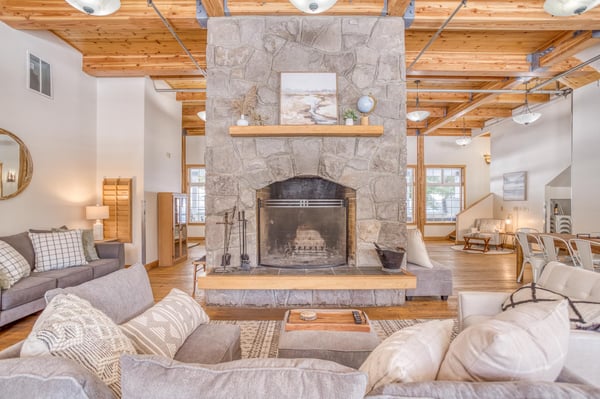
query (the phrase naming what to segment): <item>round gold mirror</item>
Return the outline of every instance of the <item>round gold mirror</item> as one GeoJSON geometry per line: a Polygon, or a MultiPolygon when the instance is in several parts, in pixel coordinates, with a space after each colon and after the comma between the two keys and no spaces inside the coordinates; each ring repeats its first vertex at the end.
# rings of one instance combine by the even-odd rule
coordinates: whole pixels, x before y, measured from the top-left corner
{"type": "Polygon", "coordinates": [[[14,197],[24,190],[29,184],[31,180],[33,172],[33,162],[29,151],[21,139],[10,132],[0,128],[0,200],[8,199],[14,197]]]}

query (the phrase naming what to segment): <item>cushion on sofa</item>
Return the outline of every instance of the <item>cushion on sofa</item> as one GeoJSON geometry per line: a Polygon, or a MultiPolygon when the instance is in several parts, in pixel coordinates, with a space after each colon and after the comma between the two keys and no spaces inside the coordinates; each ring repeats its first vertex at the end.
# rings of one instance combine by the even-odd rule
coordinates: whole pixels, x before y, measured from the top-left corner
{"type": "Polygon", "coordinates": [[[7,398],[82,399],[114,399],[113,393],[100,379],[72,360],[50,356],[41,356],[43,357],[6,359],[0,361],[0,397],[7,398]]]}
{"type": "Polygon", "coordinates": [[[57,288],[62,288],[81,284],[92,279],[93,277],[93,272],[91,268],[87,266],[76,266],[67,268],[47,271],[45,272],[33,272],[32,275],[33,276],[57,279],[57,288]]]}
{"type": "Polygon", "coordinates": [[[377,346],[362,365],[360,371],[366,372],[369,377],[367,392],[379,386],[394,382],[413,382],[434,380],[450,344],[454,322],[450,320],[436,320],[410,326],[394,333],[377,346]]]}
{"type": "Polygon", "coordinates": [[[30,239],[29,238],[28,232],[23,232],[15,235],[0,237],[0,240],[4,241],[10,245],[18,251],[27,261],[33,270],[35,263],[35,255],[33,247],[30,239]]]}
{"type": "Polygon", "coordinates": [[[109,274],[122,268],[118,258],[110,258],[108,259],[101,259],[90,261],[87,266],[91,268],[93,273],[93,278],[95,279],[109,274]]]}
{"type": "Polygon", "coordinates": [[[430,259],[423,239],[420,230],[416,229],[407,229],[407,246],[406,250],[407,258],[407,262],[423,267],[432,268],[433,266],[430,259]]]}
{"type": "Polygon", "coordinates": [[[436,381],[399,384],[390,384],[382,386],[371,392],[366,398],[371,399],[416,398],[463,399],[469,398],[486,399],[525,399],[529,398],[534,399],[542,398],[553,399],[592,399],[600,397],[600,389],[586,385],[534,381],[478,382],[436,381]]]}
{"type": "Polygon", "coordinates": [[[25,258],[15,249],[9,244],[0,240],[0,289],[8,289],[22,278],[28,276],[31,272],[31,267],[25,258]]]}
{"type": "Polygon", "coordinates": [[[44,294],[49,290],[56,288],[56,279],[52,278],[29,276],[13,285],[10,290],[2,290],[1,293],[2,298],[1,303],[1,310],[11,309],[18,306],[31,302],[44,297],[44,294]]]}
{"type": "Polygon", "coordinates": [[[167,296],[141,314],[121,325],[122,330],[131,340],[138,354],[154,354],[164,356],[172,359],[188,337],[200,324],[205,324],[209,322],[209,317],[199,304],[188,294],[174,287],[167,296]]]}
{"type": "Polygon", "coordinates": [[[213,365],[187,364],[152,355],[142,355],[132,356],[126,355],[121,358],[123,397],[130,399],[174,398],[187,399],[202,397],[209,398],[243,398],[312,399],[333,398],[356,399],[363,398],[367,382],[367,376],[363,373],[336,363],[317,359],[246,359],[213,365]]]}
{"type": "Polygon", "coordinates": [[[122,269],[108,275],[87,282],[77,286],[54,290],[46,293],[47,303],[56,295],[60,293],[71,293],[90,302],[96,308],[102,311],[116,323],[121,324],[142,313],[154,304],[154,299],[148,276],[144,265],[138,263],[126,269],[122,269]]]}
{"type": "Polygon", "coordinates": [[[130,340],[110,318],[94,307],[87,301],[70,294],[55,296],[41,314],[32,329],[21,349],[21,356],[25,357],[49,355],[71,359],[99,377],[119,398],[121,393],[120,378],[120,366],[119,357],[123,354],[135,354],[135,350],[130,340]]]}
{"type": "Polygon", "coordinates": [[[240,327],[236,325],[220,324],[202,324],[197,327],[195,331],[190,334],[175,355],[174,360],[187,363],[216,364],[241,359],[240,336],[240,327]]]}
{"type": "Polygon", "coordinates": [[[84,229],[86,230],[82,230],[82,243],[86,260],[89,262],[92,261],[100,259],[96,250],[93,234],[93,230],[89,229],[84,229]]]}
{"type": "Polygon", "coordinates": [[[82,243],[81,230],[71,230],[69,231],[60,231],[49,233],[28,233],[30,238],[35,252],[35,270],[40,272],[87,264],[82,243]]]}
{"type": "Polygon", "coordinates": [[[563,367],[567,354],[569,338],[569,321],[566,301],[528,304],[501,313],[493,318],[471,326],[462,331],[451,344],[438,374],[438,380],[489,381],[525,380],[530,381],[554,381],[563,367]]]}

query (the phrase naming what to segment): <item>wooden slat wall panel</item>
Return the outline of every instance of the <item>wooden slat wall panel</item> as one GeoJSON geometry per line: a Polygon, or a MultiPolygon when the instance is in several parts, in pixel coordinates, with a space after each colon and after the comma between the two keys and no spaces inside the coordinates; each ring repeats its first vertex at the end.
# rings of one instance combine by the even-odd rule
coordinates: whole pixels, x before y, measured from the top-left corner
{"type": "Polygon", "coordinates": [[[109,218],[104,220],[104,234],[106,239],[117,239],[121,242],[132,243],[132,178],[105,178],[103,181],[103,205],[109,206],[109,218]]]}

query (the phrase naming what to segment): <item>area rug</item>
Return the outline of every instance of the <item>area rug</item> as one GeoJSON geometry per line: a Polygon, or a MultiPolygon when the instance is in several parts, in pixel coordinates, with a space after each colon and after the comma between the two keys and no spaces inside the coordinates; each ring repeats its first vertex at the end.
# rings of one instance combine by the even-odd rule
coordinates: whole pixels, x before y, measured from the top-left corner
{"type": "MultiPolygon", "coordinates": [[[[277,357],[277,348],[282,321],[259,321],[255,320],[249,321],[242,321],[234,320],[230,321],[210,320],[210,324],[230,324],[239,325],[241,329],[241,344],[242,358],[273,358],[277,357]]],[[[411,320],[371,320],[372,325],[381,340],[386,338],[402,328],[433,320],[431,319],[413,319],[411,320]]],[[[455,319],[454,325],[453,338],[458,332],[458,324],[455,319]]]]}
{"type": "Polygon", "coordinates": [[[502,255],[515,253],[512,249],[500,248],[496,249],[495,247],[490,248],[489,250],[484,253],[482,251],[478,250],[463,250],[464,246],[462,245],[455,245],[451,247],[451,248],[456,251],[460,251],[462,252],[475,254],[494,255],[502,255]]]}

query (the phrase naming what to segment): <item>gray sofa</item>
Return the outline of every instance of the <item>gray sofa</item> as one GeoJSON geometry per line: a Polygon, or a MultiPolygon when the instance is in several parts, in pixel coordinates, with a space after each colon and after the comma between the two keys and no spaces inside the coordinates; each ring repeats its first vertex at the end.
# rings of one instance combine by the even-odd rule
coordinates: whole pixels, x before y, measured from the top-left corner
{"type": "Polygon", "coordinates": [[[417,287],[414,289],[407,289],[405,294],[407,300],[411,300],[415,296],[439,296],[443,300],[447,300],[448,296],[452,295],[453,289],[452,274],[452,270],[444,266],[440,263],[432,260],[433,268],[428,268],[417,265],[411,263],[407,263],[407,271],[415,275],[417,279],[417,287]]]}
{"type": "MultiPolygon", "coordinates": [[[[176,354],[174,360],[151,355],[122,355],[121,360],[121,384],[124,399],[175,398],[179,399],[210,398],[337,399],[364,398],[367,384],[366,374],[330,361],[315,359],[240,359],[239,326],[209,324],[200,326],[186,341],[176,354]]],[[[29,358],[19,358],[21,342],[0,352],[0,396],[19,398],[78,398],[111,399],[114,395],[99,379],[71,360],[48,356],[29,358]]],[[[600,398],[600,389],[572,383],[524,382],[490,382],[482,383],[438,381],[385,385],[367,394],[367,398],[491,398],[600,398]]],[[[48,299],[61,292],[72,293],[89,301],[119,324],[141,313],[154,303],[145,267],[136,265],[82,285],[48,292],[48,299]]]]}
{"type": "Polygon", "coordinates": [[[124,249],[122,243],[116,242],[96,243],[96,249],[100,259],[90,262],[86,265],[71,267],[63,269],[43,272],[33,272],[35,261],[35,256],[33,247],[27,231],[12,236],[0,237],[0,239],[6,242],[16,249],[30,264],[32,271],[31,275],[22,279],[10,288],[6,290],[0,290],[0,327],[41,310],[45,308],[44,294],[51,289],[60,288],[76,285],[108,274],[122,268],[124,264],[124,249]]]}

